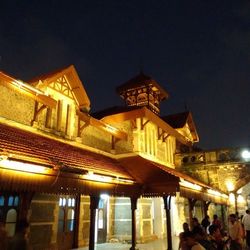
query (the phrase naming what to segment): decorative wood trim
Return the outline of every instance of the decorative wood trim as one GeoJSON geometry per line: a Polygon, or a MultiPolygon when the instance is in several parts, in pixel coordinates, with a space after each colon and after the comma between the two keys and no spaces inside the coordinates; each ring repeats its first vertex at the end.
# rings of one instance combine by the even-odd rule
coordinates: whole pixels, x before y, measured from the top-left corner
{"type": "Polygon", "coordinates": [[[143,130],[147,123],[151,121],[149,120],[148,120],[143,123],[143,117],[141,117],[141,130],[143,130]]]}
{"type": "Polygon", "coordinates": [[[112,125],[110,125],[104,122],[94,118],[87,114],[82,112],[79,110],[77,110],[76,113],[78,115],[79,119],[85,122],[89,125],[91,125],[100,129],[106,132],[115,137],[120,139],[127,140],[127,133],[115,128],[116,127],[112,127],[112,125]]]}
{"type": "Polygon", "coordinates": [[[66,119],[65,134],[68,135],[68,128],[69,118],[70,110],[70,106],[68,103],[67,106],[66,119]]]}
{"type": "Polygon", "coordinates": [[[78,137],[81,137],[81,135],[84,129],[88,126],[89,126],[89,123],[88,122],[84,122],[83,126],[82,124],[81,126],[81,121],[79,117],[78,120],[78,137]]]}
{"type": "Polygon", "coordinates": [[[34,110],[34,114],[33,118],[31,122],[31,126],[33,126],[34,122],[37,121],[37,116],[38,118],[39,113],[41,113],[41,111],[45,109],[47,106],[43,104],[40,106],[40,107],[39,109],[39,104],[36,100],[34,110]]]}

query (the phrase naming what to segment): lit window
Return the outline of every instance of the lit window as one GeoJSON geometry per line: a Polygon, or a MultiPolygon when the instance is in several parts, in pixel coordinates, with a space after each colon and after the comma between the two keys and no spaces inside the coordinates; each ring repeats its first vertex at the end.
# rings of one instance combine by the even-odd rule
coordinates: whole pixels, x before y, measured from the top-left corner
{"type": "Polygon", "coordinates": [[[19,197],[17,195],[14,199],[14,206],[17,207],[19,203],[19,197]]]}
{"type": "Polygon", "coordinates": [[[4,199],[5,201],[4,197],[5,196],[0,196],[0,206],[4,206],[4,199]]]}
{"type": "Polygon", "coordinates": [[[14,201],[14,197],[12,196],[10,196],[8,200],[8,206],[13,206],[14,201]]]}
{"type": "Polygon", "coordinates": [[[69,198],[68,201],[68,206],[71,207],[72,201],[71,203],[71,198],[69,198]]]}
{"type": "Polygon", "coordinates": [[[16,225],[17,213],[15,209],[10,209],[7,213],[5,228],[9,237],[14,236],[15,232],[16,225]]]}

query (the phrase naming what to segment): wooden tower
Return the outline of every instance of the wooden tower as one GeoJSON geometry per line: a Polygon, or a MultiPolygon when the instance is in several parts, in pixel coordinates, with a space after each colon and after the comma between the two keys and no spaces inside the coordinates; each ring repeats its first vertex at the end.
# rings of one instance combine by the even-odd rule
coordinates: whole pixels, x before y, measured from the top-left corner
{"type": "Polygon", "coordinates": [[[140,107],[145,106],[153,112],[158,115],[160,114],[160,102],[168,98],[168,94],[155,80],[141,72],[141,73],[123,84],[116,89],[117,93],[122,97],[127,105],[131,107],[140,107]]]}

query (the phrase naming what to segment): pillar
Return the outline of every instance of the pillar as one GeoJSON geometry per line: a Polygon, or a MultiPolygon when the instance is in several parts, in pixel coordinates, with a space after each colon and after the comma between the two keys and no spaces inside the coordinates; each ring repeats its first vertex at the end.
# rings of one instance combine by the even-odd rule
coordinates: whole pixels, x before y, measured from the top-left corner
{"type": "Polygon", "coordinates": [[[166,215],[167,237],[167,242],[168,248],[167,248],[168,250],[172,250],[172,241],[171,224],[171,219],[170,215],[171,203],[171,195],[168,195],[163,197],[164,203],[164,207],[166,211],[166,215]]]}
{"type": "Polygon", "coordinates": [[[99,196],[90,196],[90,226],[89,243],[89,250],[94,250],[95,248],[95,228],[96,214],[96,210],[97,210],[100,198],[99,196]]]}
{"type": "Polygon", "coordinates": [[[136,215],[137,203],[138,197],[130,197],[131,203],[131,209],[132,225],[132,245],[130,249],[131,250],[136,250],[139,248],[136,248],[136,215]]]}
{"type": "Polygon", "coordinates": [[[19,212],[18,221],[17,223],[24,220],[29,221],[31,205],[32,197],[33,199],[34,193],[32,192],[22,192],[20,195],[20,203],[19,212]]]}
{"type": "Polygon", "coordinates": [[[193,226],[192,220],[193,216],[193,211],[195,204],[197,200],[192,198],[188,198],[189,206],[189,222],[191,229],[193,226]]]}
{"type": "Polygon", "coordinates": [[[74,233],[73,246],[74,248],[78,248],[79,232],[79,228],[80,212],[80,204],[81,196],[82,195],[78,194],[76,196],[75,216],[74,225],[74,233]]]}

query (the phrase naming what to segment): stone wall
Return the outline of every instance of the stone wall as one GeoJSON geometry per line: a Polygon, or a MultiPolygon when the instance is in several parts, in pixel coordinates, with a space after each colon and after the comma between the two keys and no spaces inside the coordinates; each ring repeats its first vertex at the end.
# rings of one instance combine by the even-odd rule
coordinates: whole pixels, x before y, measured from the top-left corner
{"type": "Polygon", "coordinates": [[[7,88],[1,85],[0,86],[0,91],[1,95],[0,102],[0,116],[23,124],[30,125],[33,118],[35,101],[28,97],[13,90],[7,88]]]}

